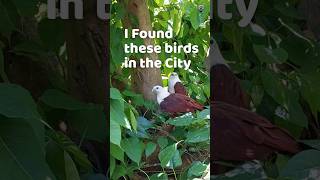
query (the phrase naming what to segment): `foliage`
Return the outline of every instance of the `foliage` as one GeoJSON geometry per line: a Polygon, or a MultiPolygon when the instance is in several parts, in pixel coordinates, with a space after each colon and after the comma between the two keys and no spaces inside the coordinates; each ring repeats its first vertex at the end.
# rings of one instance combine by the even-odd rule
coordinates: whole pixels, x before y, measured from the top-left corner
{"type": "MultiPolygon", "coordinates": [[[[125,43],[131,42],[138,45],[143,44],[142,39],[125,39],[124,34],[123,21],[128,11],[123,3],[113,1],[112,7],[111,30],[111,64],[110,68],[112,81],[120,82],[124,82],[125,87],[119,88],[116,83],[110,90],[111,125],[110,128],[111,134],[110,139],[111,143],[110,178],[115,179],[121,176],[127,177],[131,177],[138,173],[143,174],[144,178],[147,176],[151,179],[168,179],[168,175],[173,175],[168,171],[178,171],[182,167],[183,158],[190,154],[203,154],[204,159],[208,160],[209,146],[209,115],[210,113],[208,109],[194,114],[189,114],[172,119],[163,114],[159,113],[158,108],[154,102],[149,102],[144,100],[142,95],[132,92],[131,78],[132,70],[121,67],[125,56],[139,58],[144,54],[125,54],[123,48],[125,43]],[[150,159],[157,159],[154,161],[160,163],[163,172],[154,175],[146,170],[151,164],[150,159]],[[166,135],[166,128],[172,125],[176,126],[174,131],[166,135]],[[157,135],[163,133],[165,135],[157,135]]],[[[166,43],[171,44],[175,43],[183,45],[191,43],[199,46],[199,54],[167,54],[163,52],[159,54],[159,59],[164,61],[166,59],[174,56],[181,59],[189,59],[192,61],[190,70],[178,69],[173,69],[163,66],[161,67],[163,86],[167,86],[168,76],[174,71],[179,74],[191,97],[202,103],[207,103],[210,95],[209,86],[209,79],[204,67],[204,61],[206,57],[209,43],[209,16],[210,6],[209,1],[205,0],[180,1],[174,0],[170,1],[147,1],[152,23],[153,30],[161,30],[165,31],[172,27],[174,34],[174,39],[156,39],[154,44],[162,46],[166,43]],[[199,5],[203,5],[204,10],[199,10],[199,5]]],[[[182,172],[175,178],[183,179],[186,177],[201,176],[201,173],[195,174],[194,170],[209,165],[205,160],[204,164],[195,166],[191,172],[186,171],[184,177],[182,172]]],[[[131,22],[137,22],[134,16],[129,15],[131,22]]]]}
{"type": "MultiPolygon", "coordinates": [[[[308,36],[305,27],[306,20],[298,10],[298,7],[301,1],[297,0],[291,1],[278,1],[260,0],[254,20],[254,23],[245,28],[238,27],[237,23],[240,18],[236,12],[236,8],[231,5],[229,11],[234,13],[233,20],[226,21],[219,19],[213,23],[216,30],[213,35],[220,46],[224,56],[229,62],[230,66],[242,81],[244,87],[252,99],[253,107],[257,113],[264,116],[277,125],[286,129],[297,138],[306,139],[320,138],[311,134],[319,132],[319,124],[318,114],[320,109],[319,72],[320,58],[319,54],[320,50],[320,45],[312,36],[308,36]]],[[[312,163],[314,159],[319,158],[319,153],[316,151],[305,151],[289,160],[285,160],[281,164],[288,164],[281,170],[280,165],[276,163],[276,171],[280,171],[275,176],[297,179],[303,179],[307,177],[309,169],[319,167],[317,163],[312,163]]]]}
{"type": "MultiPolygon", "coordinates": [[[[88,158],[90,151],[84,151],[86,145],[90,142],[105,143],[107,136],[105,116],[102,105],[81,102],[73,98],[66,88],[66,65],[67,60],[64,33],[65,27],[61,20],[49,20],[45,17],[46,11],[43,0],[0,0],[0,107],[0,179],[11,179],[15,180],[28,179],[76,180],[85,179],[106,179],[105,175],[99,173],[103,173],[104,169],[98,169],[88,158]],[[22,63],[29,62],[43,67],[49,78],[51,88],[44,91],[42,95],[36,95],[32,90],[28,90],[20,85],[8,82],[12,79],[8,73],[8,67],[12,64],[22,63]],[[62,122],[66,124],[66,132],[58,128],[62,122]],[[50,68],[54,66],[59,68],[58,74],[50,68]]],[[[29,80],[38,89],[42,89],[41,85],[29,80]]],[[[24,67],[27,72],[29,67],[24,67]]]]}

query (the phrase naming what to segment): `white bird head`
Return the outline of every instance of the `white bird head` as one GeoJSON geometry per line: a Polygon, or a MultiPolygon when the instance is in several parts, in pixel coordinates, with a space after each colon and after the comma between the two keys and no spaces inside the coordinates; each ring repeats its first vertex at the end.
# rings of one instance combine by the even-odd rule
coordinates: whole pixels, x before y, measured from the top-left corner
{"type": "Polygon", "coordinates": [[[225,59],[223,57],[218,46],[218,45],[214,39],[212,38],[210,41],[210,47],[208,52],[208,56],[205,63],[206,65],[207,70],[210,71],[212,67],[216,65],[221,64],[228,66],[225,59]]]}
{"type": "Polygon", "coordinates": [[[174,87],[177,82],[181,82],[181,81],[178,74],[176,72],[172,72],[169,78],[168,85],[168,89],[170,93],[175,93],[174,87]]]}
{"type": "Polygon", "coordinates": [[[170,94],[166,89],[161,86],[154,86],[152,90],[152,92],[156,94],[157,98],[157,101],[159,105],[164,99],[170,95],[170,94]]]}

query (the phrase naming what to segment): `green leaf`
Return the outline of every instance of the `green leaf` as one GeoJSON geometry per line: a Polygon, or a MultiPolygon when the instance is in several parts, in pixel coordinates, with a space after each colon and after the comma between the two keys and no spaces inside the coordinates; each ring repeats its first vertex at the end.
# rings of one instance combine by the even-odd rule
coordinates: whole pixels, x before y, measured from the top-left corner
{"type": "Polygon", "coordinates": [[[158,174],[153,174],[150,178],[150,180],[168,180],[168,175],[165,173],[156,173],[158,174]]]}
{"type": "Polygon", "coordinates": [[[3,52],[0,46],[0,76],[4,82],[8,83],[9,81],[7,75],[5,71],[5,69],[4,64],[5,66],[3,52]]]}
{"type": "Polygon", "coordinates": [[[200,119],[205,119],[209,120],[210,118],[210,107],[208,107],[208,108],[200,112],[197,112],[197,118],[200,119]]]}
{"type": "Polygon", "coordinates": [[[112,143],[110,145],[110,152],[111,156],[118,160],[122,161],[123,163],[124,161],[124,151],[119,146],[112,143]]]}
{"type": "Polygon", "coordinates": [[[298,93],[295,93],[290,91],[288,94],[288,100],[289,118],[290,122],[301,127],[303,127],[307,128],[308,124],[308,120],[299,102],[299,97],[298,93]]]}
{"type": "Polygon", "coordinates": [[[0,114],[1,114],[6,117],[11,118],[19,118],[22,122],[24,121],[29,123],[36,134],[40,143],[42,144],[44,140],[44,127],[42,123],[41,122],[42,119],[40,115],[37,110],[37,106],[29,92],[23,88],[17,85],[4,83],[0,83],[0,114]]]}
{"type": "Polygon", "coordinates": [[[81,138],[84,138],[101,142],[105,142],[107,138],[108,134],[107,133],[107,125],[106,116],[104,112],[103,111],[103,107],[98,105],[91,105],[91,106],[85,109],[72,111],[68,111],[65,116],[65,117],[68,121],[70,127],[74,128],[75,131],[81,135],[81,138]]]}
{"type": "Polygon", "coordinates": [[[125,175],[127,171],[126,167],[122,165],[118,165],[114,168],[116,169],[113,174],[111,179],[113,180],[117,180],[121,178],[120,177],[125,175]]]}
{"type": "Polygon", "coordinates": [[[303,143],[309,146],[318,150],[320,150],[320,140],[316,139],[312,140],[306,140],[300,141],[303,143]]]}
{"type": "Polygon", "coordinates": [[[174,143],[176,144],[173,144],[167,147],[160,151],[160,154],[159,152],[158,157],[160,161],[162,167],[167,167],[169,166],[170,168],[170,163],[171,159],[175,156],[177,149],[177,147],[178,143],[174,143]]]}
{"type": "Polygon", "coordinates": [[[177,117],[173,119],[168,120],[167,123],[175,126],[187,126],[193,123],[194,119],[195,119],[191,113],[187,113],[189,114],[186,114],[182,116],[177,117]]]}
{"type": "Polygon", "coordinates": [[[266,92],[278,103],[281,105],[284,105],[285,101],[285,88],[282,83],[282,82],[273,71],[272,73],[270,70],[266,70],[262,72],[261,71],[261,76],[262,82],[266,92]]]}
{"type": "Polygon", "coordinates": [[[125,115],[124,110],[124,104],[123,100],[115,100],[113,98],[110,102],[110,119],[114,120],[116,122],[120,125],[126,128],[131,130],[131,126],[129,121],[125,115]]]}
{"type": "Polygon", "coordinates": [[[45,93],[40,97],[40,101],[53,108],[68,110],[79,110],[84,109],[88,107],[88,105],[77,100],[66,94],[65,93],[58,90],[52,89],[45,91],[45,93]]]}
{"type": "Polygon", "coordinates": [[[65,165],[66,179],[67,180],[80,180],[79,174],[77,168],[72,159],[68,153],[64,152],[65,165]]]}
{"type": "Polygon", "coordinates": [[[119,100],[123,100],[122,96],[119,90],[115,88],[110,88],[110,98],[112,99],[119,100]]]}
{"type": "Polygon", "coordinates": [[[121,143],[121,146],[124,150],[127,155],[130,159],[138,164],[140,164],[140,162],[144,148],[144,145],[138,138],[134,137],[130,137],[132,138],[123,139],[121,143]]]}
{"type": "Polygon", "coordinates": [[[208,141],[210,137],[209,130],[209,128],[203,128],[192,132],[189,132],[187,135],[187,139],[184,141],[187,143],[197,143],[201,142],[208,141]]]}
{"type": "MultiPolygon", "coordinates": [[[[50,131],[47,133],[50,138],[50,139],[47,144],[46,149],[47,151],[46,156],[50,166],[54,170],[58,165],[52,163],[62,164],[64,165],[60,168],[63,168],[66,160],[65,154],[62,152],[68,153],[73,160],[76,165],[84,171],[84,170],[88,172],[92,171],[92,167],[93,167],[86,154],[80,150],[78,146],[68,137],[62,133],[53,131],[50,131]],[[60,160],[58,157],[56,156],[60,156],[60,160]]],[[[60,170],[59,169],[55,170],[60,172],[60,170]]]]}
{"type": "Polygon", "coordinates": [[[36,14],[38,9],[38,0],[30,0],[26,1],[22,0],[12,0],[16,7],[18,11],[21,16],[31,16],[36,14]]]}
{"type": "MultiPolygon", "coordinates": [[[[39,56],[47,56],[47,52],[45,50],[41,45],[36,42],[29,40],[28,40],[21,42],[22,43],[16,45],[13,49],[13,52],[18,55],[23,55],[32,57],[39,56]]],[[[33,57],[32,59],[34,59],[33,57]]]]}
{"type": "Polygon", "coordinates": [[[149,142],[146,146],[145,153],[146,157],[149,157],[156,149],[157,145],[155,143],[149,142]]]}
{"type": "Polygon", "coordinates": [[[176,151],[173,157],[170,161],[168,165],[168,168],[169,166],[172,170],[173,169],[182,165],[182,161],[179,150],[176,150],[176,151]]]}
{"type": "Polygon", "coordinates": [[[39,22],[38,27],[39,35],[43,44],[49,49],[54,51],[55,52],[59,53],[60,47],[64,45],[65,39],[64,34],[65,36],[64,28],[64,24],[63,20],[58,19],[54,20],[44,19],[39,22]]]}
{"type": "Polygon", "coordinates": [[[182,12],[178,10],[175,9],[172,11],[173,15],[173,33],[174,31],[175,35],[178,35],[180,31],[181,27],[182,16],[182,12]]]}
{"type": "Polygon", "coordinates": [[[119,124],[112,119],[110,119],[110,142],[116,145],[120,146],[121,144],[120,145],[121,139],[121,129],[119,124]]]}
{"type": "Polygon", "coordinates": [[[0,117],[0,167],[1,171],[0,175],[0,179],[23,179],[27,180],[40,179],[47,179],[49,178],[53,180],[55,179],[45,159],[44,151],[39,142],[31,126],[27,123],[20,119],[7,119],[3,117],[0,117]]]}
{"type": "Polygon", "coordinates": [[[191,166],[188,171],[188,177],[196,176],[197,177],[202,176],[205,171],[206,170],[208,165],[205,164],[198,161],[194,162],[193,163],[191,166]]]}
{"type": "Polygon", "coordinates": [[[164,148],[168,145],[168,139],[165,137],[159,137],[157,140],[157,142],[162,150],[164,148]]]}
{"type": "Polygon", "coordinates": [[[262,45],[254,45],[253,48],[255,53],[261,62],[264,63],[270,64],[273,63],[284,63],[288,58],[288,54],[285,50],[281,48],[273,49],[268,48],[262,45]]]}
{"type": "Polygon", "coordinates": [[[280,173],[281,178],[282,177],[287,178],[294,180],[307,179],[312,173],[313,168],[315,170],[319,169],[320,165],[320,151],[314,150],[308,150],[300,153],[296,155],[291,159],[289,160],[287,164],[280,173]]]}

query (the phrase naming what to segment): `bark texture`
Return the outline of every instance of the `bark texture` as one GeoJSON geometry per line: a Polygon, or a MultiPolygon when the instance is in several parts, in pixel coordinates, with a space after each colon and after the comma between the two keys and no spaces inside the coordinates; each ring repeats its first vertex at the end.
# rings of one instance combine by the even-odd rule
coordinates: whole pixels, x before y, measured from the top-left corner
{"type": "MultiPolygon", "coordinates": [[[[157,85],[162,85],[161,78],[161,73],[160,69],[156,68],[141,68],[139,67],[133,70],[132,78],[133,82],[133,87],[135,91],[143,95],[145,99],[150,100],[154,100],[155,96],[152,92],[152,88],[157,85]]],[[[146,0],[130,0],[126,6],[126,8],[130,14],[133,14],[138,20],[138,27],[133,27],[138,29],[146,31],[152,31],[152,27],[150,17],[150,13],[147,4],[146,0]]],[[[134,26],[134,23],[130,22],[130,18],[126,18],[123,23],[126,29],[127,28],[134,26]]],[[[146,45],[154,45],[153,39],[146,38],[143,43],[146,45]]],[[[156,53],[149,54],[149,58],[157,61],[158,57],[156,53]]]]}

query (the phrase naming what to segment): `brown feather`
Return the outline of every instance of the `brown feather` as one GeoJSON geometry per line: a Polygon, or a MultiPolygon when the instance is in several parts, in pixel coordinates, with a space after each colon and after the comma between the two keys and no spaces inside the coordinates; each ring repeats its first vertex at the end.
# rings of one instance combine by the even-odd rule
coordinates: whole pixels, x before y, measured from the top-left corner
{"type": "Polygon", "coordinates": [[[187,96],[188,96],[187,91],[185,87],[181,82],[177,82],[174,86],[175,93],[181,94],[187,96]]]}
{"type": "Polygon", "coordinates": [[[165,112],[171,115],[171,116],[175,116],[186,113],[190,112],[194,112],[197,110],[202,110],[204,109],[203,105],[202,105],[198,103],[194,100],[187,96],[180,94],[175,93],[170,95],[161,102],[160,105],[161,111],[165,112]]]}
{"type": "Polygon", "coordinates": [[[250,105],[247,94],[243,91],[240,84],[240,80],[231,72],[229,68],[225,65],[219,64],[221,65],[216,65],[212,67],[210,75],[211,75],[211,95],[212,101],[220,101],[228,103],[236,106],[241,107],[248,109],[249,109],[250,105]]]}
{"type": "Polygon", "coordinates": [[[215,102],[211,104],[213,118],[213,122],[211,126],[211,136],[213,140],[211,147],[213,151],[213,159],[216,160],[239,161],[258,160],[264,160],[270,155],[276,152],[280,152],[294,154],[300,151],[299,145],[293,137],[285,130],[275,126],[266,119],[256,114],[245,109],[241,108],[221,102],[215,102]]]}

